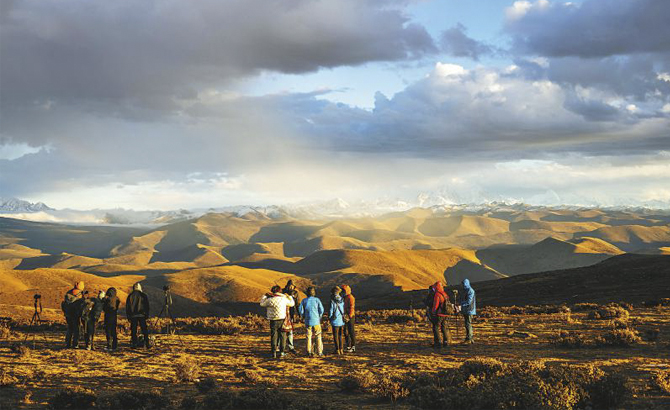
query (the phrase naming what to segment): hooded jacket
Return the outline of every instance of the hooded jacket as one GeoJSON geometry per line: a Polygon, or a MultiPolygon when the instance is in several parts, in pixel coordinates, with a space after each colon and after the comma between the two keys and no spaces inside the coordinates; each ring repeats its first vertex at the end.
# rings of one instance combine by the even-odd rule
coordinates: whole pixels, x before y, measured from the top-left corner
{"type": "Polygon", "coordinates": [[[463,279],[462,283],[464,290],[464,294],[461,303],[461,313],[465,315],[476,315],[476,298],[474,289],[470,285],[470,281],[467,279],[463,279]]]}
{"type": "Polygon", "coordinates": [[[342,289],[345,295],[344,298],[344,314],[350,317],[355,317],[355,297],[352,295],[350,286],[346,285],[342,285],[342,289]]]}
{"type": "Polygon", "coordinates": [[[324,308],[321,301],[317,297],[313,296],[309,296],[302,301],[299,307],[299,311],[300,315],[304,317],[305,326],[315,326],[320,325],[321,321],[321,317],[324,312],[324,308]]]}
{"type": "Polygon", "coordinates": [[[270,320],[282,320],[286,319],[287,307],[295,307],[295,303],[292,297],[281,293],[274,293],[276,294],[264,295],[260,301],[260,306],[267,308],[266,317],[270,320]]]}
{"type": "Polygon", "coordinates": [[[330,324],[335,327],[344,326],[344,321],[343,317],[344,311],[344,301],[340,295],[331,296],[330,303],[330,307],[329,314],[330,324]]]}
{"type": "Polygon", "coordinates": [[[120,303],[119,299],[116,295],[117,291],[114,287],[107,289],[106,296],[103,301],[103,310],[105,314],[105,320],[112,317],[116,317],[120,303]]]}
{"type": "Polygon", "coordinates": [[[64,312],[65,316],[77,317],[81,316],[81,313],[83,305],[83,296],[82,291],[83,287],[83,282],[79,282],[82,284],[82,289],[76,286],[65,294],[63,302],[61,304],[62,311],[64,312]]]}
{"type": "Polygon", "coordinates": [[[126,316],[129,318],[137,318],[141,317],[148,318],[150,309],[148,296],[143,292],[138,290],[133,290],[128,296],[126,302],[126,316]]]}
{"type": "Polygon", "coordinates": [[[430,309],[431,316],[436,317],[436,316],[441,317],[448,316],[447,307],[447,303],[449,303],[449,299],[448,296],[444,290],[442,283],[438,281],[434,284],[431,287],[433,298],[430,309]]]}

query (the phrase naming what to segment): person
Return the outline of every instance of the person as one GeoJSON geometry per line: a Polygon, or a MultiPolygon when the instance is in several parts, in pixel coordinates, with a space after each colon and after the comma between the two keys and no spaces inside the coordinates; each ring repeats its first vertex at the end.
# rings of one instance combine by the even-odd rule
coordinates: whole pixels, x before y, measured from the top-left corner
{"type": "Polygon", "coordinates": [[[447,306],[450,302],[441,282],[438,281],[431,286],[431,290],[429,293],[429,297],[432,293],[432,301],[430,301],[430,309],[428,313],[428,317],[432,325],[434,339],[433,348],[447,347],[451,341],[447,324],[448,314],[447,306]]]}
{"type": "Polygon", "coordinates": [[[340,294],[342,289],[338,286],[332,287],[331,293],[329,315],[330,324],[331,324],[335,348],[335,354],[340,355],[344,354],[343,347],[344,307],[344,302],[340,294]]]}
{"type": "Polygon", "coordinates": [[[116,295],[117,291],[113,286],[107,290],[103,303],[104,321],[104,325],[107,345],[105,350],[116,351],[118,343],[117,334],[117,315],[120,302],[119,298],[116,295]]]}
{"type": "Polygon", "coordinates": [[[346,346],[344,350],[347,352],[351,353],[355,352],[356,348],[355,319],[355,298],[349,285],[344,285],[341,287],[344,292],[344,323],[345,321],[344,330],[344,337],[346,346]]]}
{"type": "Polygon", "coordinates": [[[299,297],[299,293],[296,287],[293,283],[292,279],[287,282],[287,283],[282,292],[287,295],[292,297],[294,302],[294,306],[289,307],[289,318],[291,326],[290,325],[290,330],[286,331],[286,345],[287,351],[291,353],[296,354],[294,343],[293,323],[298,319],[296,310],[298,305],[300,302],[299,297]]]}
{"type": "Polygon", "coordinates": [[[272,356],[274,358],[280,357],[281,358],[285,357],[285,333],[281,330],[287,316],[287,308],[295,306],[294,299],[290,296],[282,293],[280,286],[276,285],[271,288],[270,293],[266,293],[260,300],[260,306],[267,308],[266,316],[270,323],[270,337],[272,356]]]}
{"type": "Polygon", "coordinates": [[[73,288],[67,291],[62,302],[61,307],[66,319],[67,324],[66,339],[66,348],[78,348],[80,334],[80,319],[83,301],[83,293],[85,285],[83,281],[80,281],[75,284],[73,288]]]}
{"type": "Polygon", "coordinates": [[[322,337],[321,318],[324,312],[324,308],[321,301],[316,296],[316,289],[311,285],[307,290],[308,297],[302,300],[301,304],[299,306],[299,315],[304,318],[307,336],[307,354],[310,356],[314,356],[312,341],[313,337],[316,339],[317,350],[316,354],[320,357],[323,357],[323,346],[322,337]]]}
{"type": "Polygon", "coordinates": [[[470,286],[470,282],[467,278],[462,281],[463,291],[460,303],[460,309],[461,313],[464,317],[464,321],[466,333],[466,336],[463,344],[474,344],[472,322],[472,316],[476,315],[476,297],[474,289],[470,286]]]}
{"type": "Polygon", "coordinates": [[[90,306],[84,310],[82,318],[84,320],[85,338],[85,350],[95,350],[94,345],[94,338],[96,329],[96,325],[101,315],[103,308],[103,299],[105,296],[105,291],[100,291],[96,297],[93,297],[87,300],[87,306],[90,306]]]}
{"type": "Polygon", "coordinates": [[[149,316],[150,308],[148,296],[142,290],[142,285],[138,282],[133,285],[133,290],[128,296],[126,300],[126,315],[130,322],[131,332],[131,347],[134,348],[140,347],[138,343],[137,329],[138,325],[141,329],[143,336],[143,341],[145,348],[149,349],[150,347],[147,320],[149,316]]]}

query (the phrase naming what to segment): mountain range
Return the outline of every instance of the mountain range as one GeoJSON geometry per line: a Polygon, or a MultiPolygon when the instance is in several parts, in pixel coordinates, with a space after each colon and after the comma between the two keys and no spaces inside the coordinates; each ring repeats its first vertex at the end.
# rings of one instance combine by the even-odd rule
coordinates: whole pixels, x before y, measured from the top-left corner
{"type": "Polygon", "coordinates": [[[0,217],[0,303],[20,304],[29,302],[33,291],[46,295],[43,303],[57,305],[66,287],[79,278],[89,282],[94,289],[114,285],[127,289],[135,281],[144,281],[149,292],[160,303],[162,285],[171,285],[184,313],[192,314],[224,314],[247,308],[274,283],[283,284],[291,278],[304,289],[311,284],[325,295],[334,284],[350,283],[361,300],[425,289],[437,280],[453,285],[467,277],[474,283],[551,271],[583,268],[626,254],[650,254],[670,262],[670,212],[646,210],[559,209],[521,205],[491,204],[485,207],[439,206],[386,213],[376,216],[300,218],[273,207],[238,209],[226,212],[209,212],[197,217],[184,212],[177,221],[158,225],[75,225],[37,222],[0,217]]]}

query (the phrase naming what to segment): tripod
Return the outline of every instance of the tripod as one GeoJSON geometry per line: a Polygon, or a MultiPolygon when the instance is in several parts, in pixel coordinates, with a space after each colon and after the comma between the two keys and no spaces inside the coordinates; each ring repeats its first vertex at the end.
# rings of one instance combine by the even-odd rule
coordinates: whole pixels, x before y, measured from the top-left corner
{"type": "MultiPolygon", "coordinates": [[[[459,340],[460,338],[460,328],[459,313],[454,308],[454,320],[456,331],[456,336],[459,340]]],[[[454,300],[454,305],[457,306],[458,304],[458,290],[454,289],[452,292],[454,300]]]]}
{"type": "Polygon", "coordinates": [[[156,324],[158,324],[160,318],[170,319],[170,321],[166,327],[166,333],[172,335],[176,334],[179,341],[182,347],[184,347],[184,344],[180,336],[177,332],[177,326],[176,321],[170,310],[170,306],[172,305],[172,299],[170,290],[168,286],[163,287],[164,293],[164,304],[158,316],[156,316],[156,324]]]}
{"type": "MultiPolygon", "coordinates": [[[[34,313],[29,323],[29,328],[35,326],[39,328],[39,326],[42,322],[40,314],[41,314],[43,310],[41,302],[41,295],[34,295],[34,313]]],[[[36,334],[32,332],[33,349],[35,349],[36,343],[36,334]]],[[[44,340],[48,343],[45,331],[41,330],[44,340]]],[[[26,337],[24,339],[24,343],[27,341],[30,335],[26,333],[26,337]]]]}
{"type": "MultiPolygon", "coordinates": [[[[410,299],[409,309],[411,313],[412,319],[413,325],[414,323],[414,328],[415,338],[417,339],[419,338],[418,333],[418,329],[416,321],[413,319],[414,315],[413,301],[411,300],[410,299]]],[[[405,322],[400,330],[401,339],[402,338],[403,338],[405,334],[408,321],[406,322],[405,322]]]]}

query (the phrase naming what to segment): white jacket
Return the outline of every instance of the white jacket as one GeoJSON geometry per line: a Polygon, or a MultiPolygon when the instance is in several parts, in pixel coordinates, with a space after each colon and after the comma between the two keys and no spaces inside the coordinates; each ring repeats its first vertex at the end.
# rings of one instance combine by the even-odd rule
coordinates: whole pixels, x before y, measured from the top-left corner
{"type": "Polygon", "coordinates": [[[267,308],[267,319],[272,320],[281,320],[286,319],[287,307],[292,307],[296,304],[291,296],[280,293],[276,293],[271,298],[266,295],[263,296],[260,301],[260,306],[267,308]]]}

